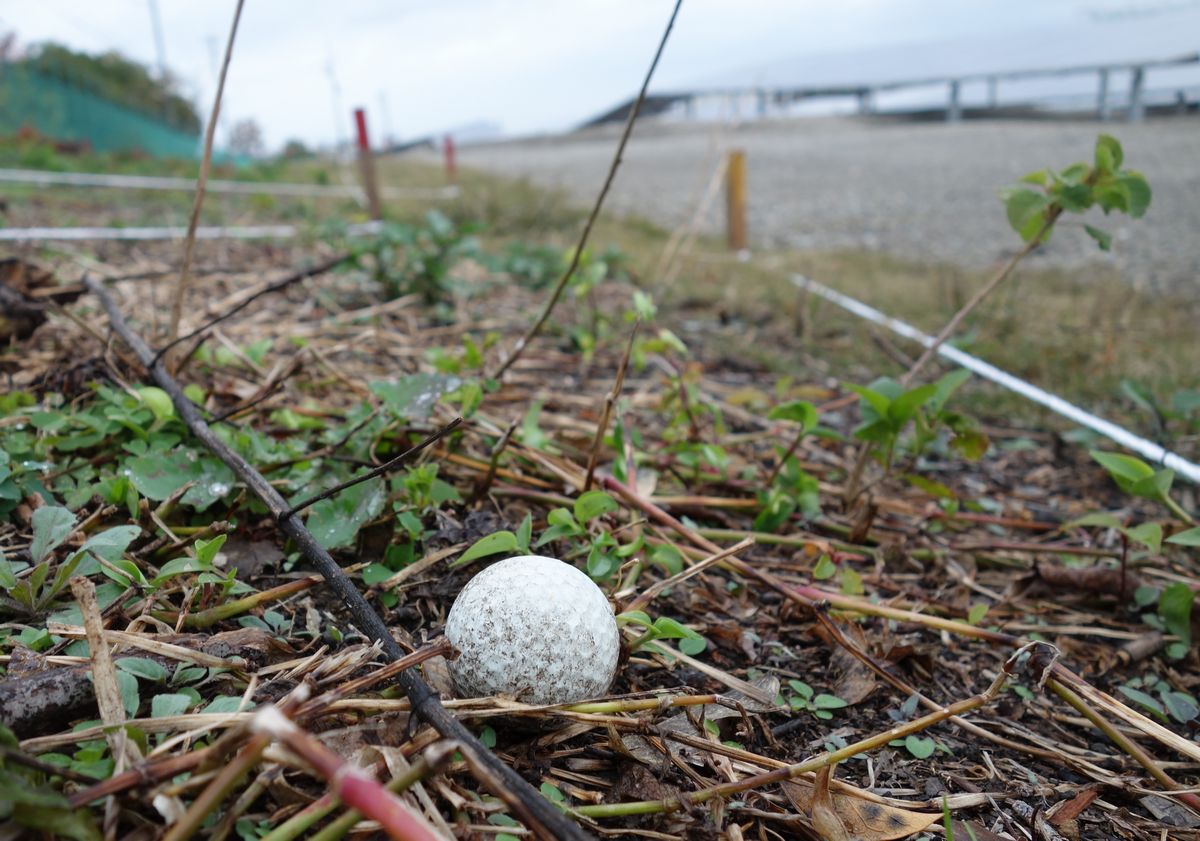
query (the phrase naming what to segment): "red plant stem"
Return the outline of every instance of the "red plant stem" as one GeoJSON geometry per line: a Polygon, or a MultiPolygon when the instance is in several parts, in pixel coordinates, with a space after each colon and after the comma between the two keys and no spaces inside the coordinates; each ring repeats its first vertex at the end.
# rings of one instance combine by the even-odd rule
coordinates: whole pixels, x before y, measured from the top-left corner
{"type": "Polygon", "coordinates": [[[434,828],[421,816],[362,769],[347,762],[343,758],[294,724],[275,707],[265,707],[256,714],[253,727],[261,733],[268,734],[285,745],[307,763],[329,783],[331,792],[345,804],[379,823],[391,837],[400,841],[444,841],[434,828]]]}

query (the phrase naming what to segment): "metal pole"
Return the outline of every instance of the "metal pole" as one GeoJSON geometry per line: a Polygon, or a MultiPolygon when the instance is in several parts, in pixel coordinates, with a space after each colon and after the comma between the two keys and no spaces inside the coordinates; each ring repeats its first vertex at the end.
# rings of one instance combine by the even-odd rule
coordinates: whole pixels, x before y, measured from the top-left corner
{"type": "Polygon", "coordinates": [[[378,219],[382,218],[382,213],[373,155],[371,149],[368,136],[365,113],[365,109],[357,108],[354,112],[357,134],[358,151],[362,177],[369,210],[372,219],[378,219]]]}
{"type": "Polygon", "coordinates": [[[733,251],[741,251],[747,248],[746,203],[747,190],[746,183],[746,164],[744,151],[740,150],[729,151],[726,181],[728,244],[733,251]]]}
{"type": "Polygon", "coordinates": [[[1138,66],[1133,68],[1131,82],[1129,99],[1128,118],[1129,122],[1141,122],[1145,116],[1145,108],[1142,96],[1144,84],[1144,67],[1138,66]]]}
{"type": "Polygon", "coordinates": [[[857,108],[859,116],[866,116],[873,113],[873,91],[868,88],[863,88],[857,94],[857,108]]]}
{"type": "Polygon", "coordinates": [[[962,112],[960,96],[961,92],[961,82],[957,79],[949,81],[949,99],[946,116],[946,121],[953,123],[961,121],[962,117],[962,112]]]}
{"type": "Polygon", "coordinates": [[[157,56],[157,61],[160,80],[165,80],[167,76],[166,55],[164,38],[157,0],[148,0],[151,21],[157,56]]]}
{"type": "Polygon", "coordinates": [[[1097,101],[1097,111],[1099,120],[1103,122],[1109,120],[1111,116],[1111,109],[1109,101],[1109,69],[1106,67],[1099,70],[1099,85],[1097,101]]]}

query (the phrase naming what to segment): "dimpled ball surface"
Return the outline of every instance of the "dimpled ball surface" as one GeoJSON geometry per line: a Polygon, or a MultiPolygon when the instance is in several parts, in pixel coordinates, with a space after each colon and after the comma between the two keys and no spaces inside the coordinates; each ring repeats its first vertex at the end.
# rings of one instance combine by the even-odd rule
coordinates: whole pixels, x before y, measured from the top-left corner
{"type": "Polygon", "coordinates": [[[554,704],[577,702],[604,694],[613,680],[619,653],[619,634],[613,612],[604,594],[586,574],[565,562],[542,556],[522,556],[501,561],[482,571],[467,583],[450,609],[445,630],[446,637],[462,654],[448,666],[460,696],[471,697],[505,694],[529,703],[554,704]]]}

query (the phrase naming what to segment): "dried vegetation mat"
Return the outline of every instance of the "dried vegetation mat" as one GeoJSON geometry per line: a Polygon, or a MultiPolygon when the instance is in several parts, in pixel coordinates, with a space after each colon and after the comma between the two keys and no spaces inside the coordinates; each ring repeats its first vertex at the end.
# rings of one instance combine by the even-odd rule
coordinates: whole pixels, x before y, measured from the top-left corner
{"type": "MultiPolygon", "coordinates": [[[[161,348],[168,250],[117,245],[89,263],[95,293],[48,305],[43,321],[8,342],[0,435],[0,608],[3,837],[256,839],[378,837],[502,839],[562,835],[546,806],[583,838],[1152,839],[1200,837],[1197,657],[1190,624],[1198,574],[1192,491],[1103,452],[1095,460],[1055,436],[953,412],[957,372],[912,389],[884,379],[867,387],[769,374],[705,335],[721,328],[690,315],[685,329],[603,260],[586,261],[560,312],[499,380],[490,377],[545,298],[519,265],[460,260],[442,294],[382,295],[373,255],[338,265],[335,252],[200,244],[184,329],[244,307],[167,353],[180,393],[164,386],[164,369],[121,338],[114,322],[161,348]],[[484,564],[525,550],[554,555],[584,568],[611,598],[626,637],[611,694],[565,707],[529,706],[519,697],[455,698],[440,629],[456,594],[484,564]],[[373,640],[377,628],[350,591],[361,594],[391,636],[373,640]],[[220,460],[220,446],[239,457],[261,482],[220,460]],[[392,461],[372,478],[321,494],[392,461]]],[[[59,284],[82,290],[77,261],[47,265],[59,284]]]]}

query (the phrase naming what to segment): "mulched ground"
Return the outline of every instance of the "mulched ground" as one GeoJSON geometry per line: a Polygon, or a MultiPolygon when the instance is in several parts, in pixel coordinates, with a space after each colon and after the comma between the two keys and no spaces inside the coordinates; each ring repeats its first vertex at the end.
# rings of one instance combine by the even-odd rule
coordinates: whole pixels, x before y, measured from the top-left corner
{"type": "MultiPolygon", "coordinates": [[[[1134,679],[1196,697],[1200,682],[1196,648],[1173,660],[1163,652],[1172,639],[1147,625],[1131,599],[1135,586],[1200,585],[1196,551],[1166,544],[1160,553],[1128,553],[1114,529],[1066,525],[1091,511],[1113,511],[1127,523],[1159,522],[1167,532],[1183,528],[1164,510],[1121,494],[1082,449],[1049,434],[983,420],[992,449],[973,465],[936,446],[915,468],[925,482],[890,477],[849,508],[840,499],[855,446],[835,437],[805,437],[795,455],[819,484],[820,514],[791,516],[774,534],[753,533],[760,494],[796,427],[765,418],[772,405],[803,397],[819,406],[823,426],[847,436],[859,419],[856,399],[837,382],[810,382],[802,370],[784,384],[729,351],[732,329],[692,316],[680,331],[691,352],[653,351],[628,371],[612,422],[624,428],[631,451],[600,450],[600,478],[637,451],[637,490],[590,529],[645,542],[604,585],[619,610],[669,573],[645,560],[656,546],[673,546],[693,563],[750,535],[756,541],[737,558],[763,578],[718,563],[670,588],[644,610],[685,623],[709,641],[695,657],[626,651],[607,707],[534,709],[513,698],[457,701],[440,660],[424,664],[427,678],[503,759],[547,795],[574,809],[680,797],[839,749],[986,690],[1017,646],[1000,635],[1052,642],[1063,666],[1100,692],[1068,683],[1088,709],[1135,742],[1185,790],[1200,783],[1197,721],[1144,719],[1120,689],[1134,679]],[[795,682],[844,702],[820,717],[795,682]],[[722,456],[688,463],[705,445],[721,448],[722,456]],[[1123,551],[1130,555],[1127,578],[1116,568],[1123,551]],[[688,696],[722,696],[689,706],[688,696]]],[[[1040,688],[1034,667],[964,717],[973,728],[946,721],[838,764],[830,801],[852,837],[874,839],[941,834],[943,805],[953,813],[954,838],[1149,839],[1200,837],[1200,814],[1161,795],[1163,786],[1060,696],[1040,688]]],[[[324,450],[321,464],[373,465],[453,418],[458,406],[443,399],[425,418],[398,418],[334,444],[281,421],[280,409],[331,424],[346,422],[364,402],[388,416],[371,383],[431,371],[432,348],[459,354],[463,335],[497,334],[489,365],[517,338],[544,297],[467,263],[458,270],[467,294],[435,314],[413,297],[386,302],[362,272],[328,273],[259,300],[220,326],[208,345],[231,348],[232,358],[192,362],[179,378],[198,385],[213,416],[244,406],[227,423],[324,450]],[[260,363],[237,351],[266,341],[260,363]]],[[[416,647],[438,636],[455,595],[485,561],[452,570],[448,562],[479,537],[531,517],[536,537],[552,508],[570,505],[583,489],[589,453],[629,332],[619,315],[630,305],[633,287],[616,279],[601,286],[597,304],[616,326],[592,358],[581,357],[568,332],[592,316],[574,299],[453,436],[423,455],[460,499],[417,512],[427,533],[408,564],[383,583],[359,582],[399,639],[416,647]],[[533,405],[542,406],[532,432],[525,422],[533,405]]],[[[304,681],[328,691],[384,662],[319,584],[253,609],[258,624],[227,618],[196,634],[146,617],[151,610],[194,603],[187,587],[105,612],[105,627],[245,661],[197,687],[203,698],[244,695],[257,705],[280,700],[304,681]]],[[[0,359],[12,388],[59,392],[85,406],[95,380],[126,388],[145,376],[110,333],[95,302],[86,295],[13,346],[0,359]]],[[[632,838],[816,838],[811,776],[655,815],[580,817],[591,833],[632,838]]],[[[77,512],[95,528],[133,522],[144,530],[127,555],[150,573],[166,527],[223,522],[225,559],[257,591],[303,579],[269,520],[235,487],[202,516],[175,509],[160,520],[92,502],[77,512]]],[[[302,724],[338,753],[390,777],[437,743],[437,733],[406,716],[405,703],[373,687],[341,698],[302,724]]],[[[163,328],[178,245],[112,245],[41,261],[64,284],[86,272],[115,278],[110,287],[136,329],[149,338],[163,328]]],[[[192,328],[227,310],[252,290],[316,258],[310,247],[201,243],[186,320],[192,328]]],[[[208,837],[280,824],[322,794],[324,786],[292,753],[270,749],[243,788],[222,801],[208,837]]],[[[449,761],[405,796],[440,829],[462,839],[522,834],[500,801],[486,797],[464,761],[449,761]]],[[[168,822],[153,803],[189,804],[211,779],[199,771],[192,778],[142,776],[120,790],[108,824],[115,837],[156,838],[168,822]]],[[[248,713],[203,714],[203,704],[177,716],[135,722],[167,740],[147,746],[148,766],[180,760],[243,722],[248,713]]],[[[387,504],[337,556],[356,577],[408,542],[390,505],[407,497],[390,485],[387,504]]],[[[29,756],[75,749],[71,726],[96,714],[78,698],[27,722],[20,747],[29,756]]],[[[88,660],[18,648],[10,639],[0,697],[50,675],[77,676],[88,660]]],[[[0,544],[11,559],[29,548],[32,499],[0,527],[0,544]]],[[[540,551],[584,562],[579,545],[559,540],[540,551]]],[[[54,785],[77,798],[87,781],[58,779],[54,785]]],[[[44,623],[45,617],[8,617],[18,625],[44,623]]],[[[1195,494],[1182,488],[1183,507],[1196,510],[1195,494]]]]}

